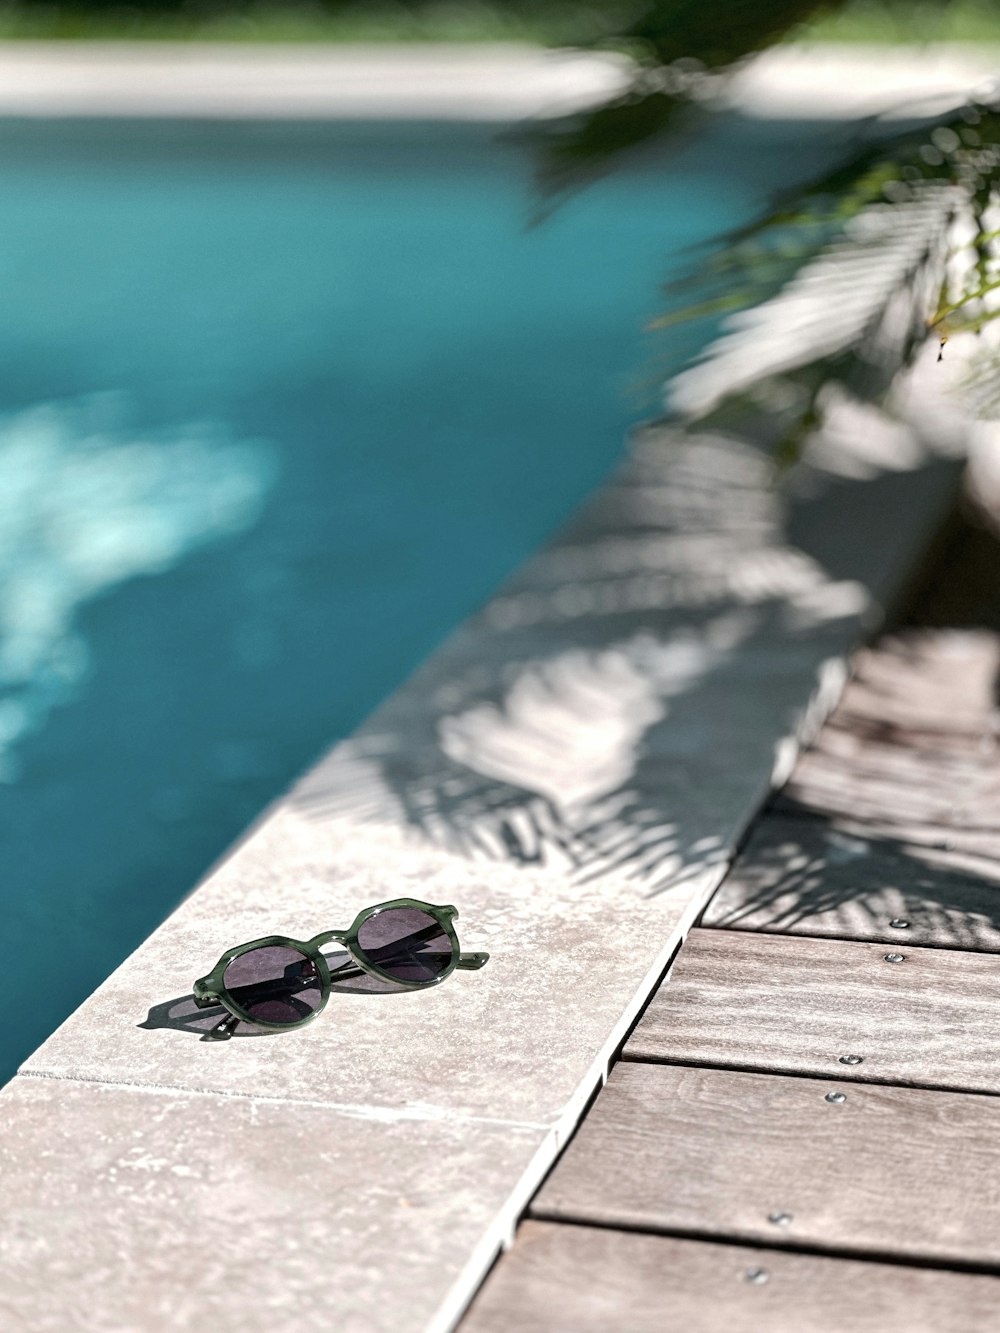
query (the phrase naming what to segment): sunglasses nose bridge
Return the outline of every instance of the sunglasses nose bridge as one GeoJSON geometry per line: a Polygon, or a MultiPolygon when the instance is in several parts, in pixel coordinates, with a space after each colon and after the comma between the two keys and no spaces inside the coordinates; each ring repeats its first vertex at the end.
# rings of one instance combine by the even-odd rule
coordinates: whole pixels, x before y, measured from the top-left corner
{"type": "Polygon", "coordinates": [[[314,948],[321,949],[326,945],[332,943],[344,944],[345,942],[347,933],[342,931],[327,931],[316,936],[309,942],[314,948]]]}

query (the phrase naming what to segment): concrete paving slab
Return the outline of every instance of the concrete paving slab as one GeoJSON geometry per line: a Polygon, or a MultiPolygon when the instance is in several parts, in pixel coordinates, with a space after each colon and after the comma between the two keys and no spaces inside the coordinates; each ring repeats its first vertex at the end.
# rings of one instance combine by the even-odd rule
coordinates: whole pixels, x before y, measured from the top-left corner
{"type": "Polygon", "coordinates": [[[371,1333],[447,1328],[464,1303],[470,1263],[478,1274],[490,1262],[525,1201],[545,1135],[532,1131],[389,1118],[380,1122],[375,1150],[371,1120],[302,1104],[292,1106],[254,1099],[155,1094],[46,1079],[19,1078],[5,1092],[0,1154],[4,1224],[0,1228],[0,1328],[33,1333],[187,1333],[212,1327],[246,1333],[295,1333],[304,1327],[371,1333]]]}

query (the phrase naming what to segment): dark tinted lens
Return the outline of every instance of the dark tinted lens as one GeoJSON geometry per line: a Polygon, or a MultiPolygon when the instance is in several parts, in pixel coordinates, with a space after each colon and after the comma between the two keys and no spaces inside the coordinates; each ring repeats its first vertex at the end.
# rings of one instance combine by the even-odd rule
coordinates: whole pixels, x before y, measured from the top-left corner
{"type": "Polygon", "coordinates": [[[370,962],[387,974],[404,981],[426,981],[439,976],[452,963],[453,949],[451,941],[439,922],[426,912],[412,908],[390,908],[365,919],[359,930],[357,943],[370,962]]]}
{"type": "Polygon", "coordinates": [[[235,1004],[253,1020],[274,1024],[296,1024],[318,1010],[321,999],[321,980],[313,961],[296,949],[285,946],[264,946],[240,955],[229,963],[224,974],[225,987],[235,1004]]]}

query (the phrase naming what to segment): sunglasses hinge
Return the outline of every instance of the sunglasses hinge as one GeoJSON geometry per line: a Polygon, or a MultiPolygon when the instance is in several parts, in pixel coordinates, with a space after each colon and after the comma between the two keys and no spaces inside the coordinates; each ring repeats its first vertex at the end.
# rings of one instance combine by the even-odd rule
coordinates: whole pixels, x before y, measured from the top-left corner
{"type": "Polygon", "coordinates": [[[219,996],[208,988],[209,978],[201,978],[193,984],[192,991],[195,1005],[199,1008],[207,1008],[220,1003],[219,996]]]}

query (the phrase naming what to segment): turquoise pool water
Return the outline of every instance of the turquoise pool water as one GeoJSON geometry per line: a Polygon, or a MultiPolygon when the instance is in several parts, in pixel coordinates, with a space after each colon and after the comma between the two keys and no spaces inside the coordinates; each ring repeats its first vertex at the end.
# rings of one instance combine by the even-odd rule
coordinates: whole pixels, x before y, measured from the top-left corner
{"type": "Polygon", "coordinates": [[[806,171],[813,145],[807,132],[732,125],[658,168],[651,160],[594,187],[537,230],[527,231],[529,160],[481,127],[9,122],[0,125],[0,415],[0,801],[4,959],[0,1081],[156,924],[267,801],[332,741],[350,730],[583,499],[616,462],[628,424],[651,407],[630,392],[650,354],[642,325],[660,307],[659,286],[689,246],[754,210],[796,155],[806,171]]]}

